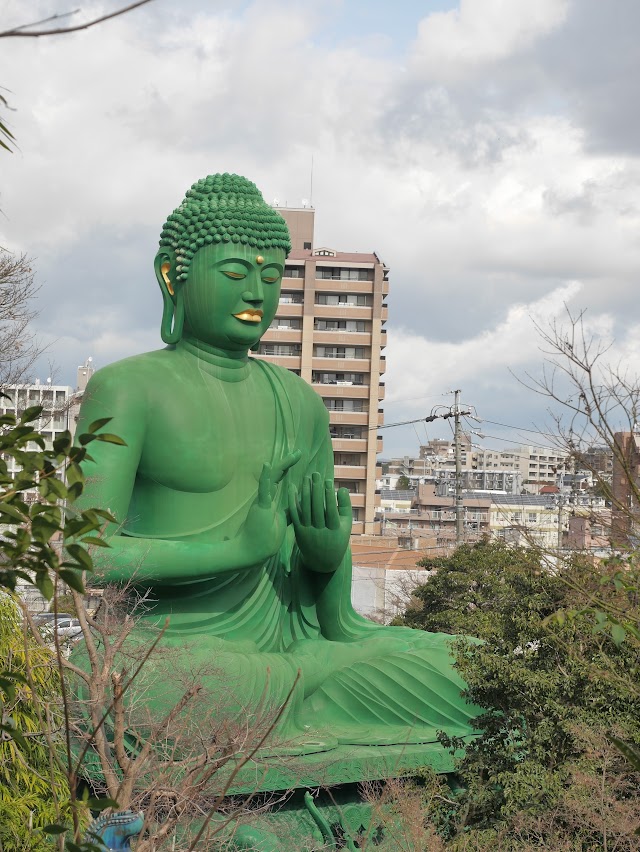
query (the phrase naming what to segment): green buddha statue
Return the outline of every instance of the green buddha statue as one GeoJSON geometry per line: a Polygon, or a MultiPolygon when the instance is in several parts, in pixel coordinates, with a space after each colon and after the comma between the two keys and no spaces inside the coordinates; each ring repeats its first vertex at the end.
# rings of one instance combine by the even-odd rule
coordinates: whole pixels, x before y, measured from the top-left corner
{"type": "MultiPolygon", "coordinates": [[[[170,621],[161,643],[181,650],[191,670],[211,664],[215,670],[204,678],[217,712],[257,714],[266,707],[285,708],[273,733],[273,749],[300,755],[358,746],[435,742],[439,730],[461,737],[474,733],[469,721],[479,713],[460,696],[465,685],[453,667],[449,636],[377,625],[356,614],[351,605],[350,502],[347,490],[335,491],[328,413],[321,398],[302,379],[287,370],[249,355],[275,316],[290,240],[284,219],[266,204],[254,184],[237,175],[217,174],[196,182],[164,225],[154,265],[163,300],[162,337],[167,347],[106,366],[92,377],[82,404],[78,433],[99,418],[112,417],[109,429],[126,440],[126,447],[93,443],[84,503],[109,508],[119,523],[105,532],[111,548],[98,551],[94,560],[104,583],[127,582],[149,592],[150,602],[137,630],[170,621]]],[[[167,685],[148,696],[160,705],[171,691],[167,685]]]]}

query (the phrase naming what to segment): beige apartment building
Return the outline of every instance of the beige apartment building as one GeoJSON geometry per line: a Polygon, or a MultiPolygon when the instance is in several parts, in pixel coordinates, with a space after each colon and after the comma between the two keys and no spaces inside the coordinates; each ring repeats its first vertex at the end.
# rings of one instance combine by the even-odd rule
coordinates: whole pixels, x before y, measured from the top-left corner
{"type": "Polygon", "coordinates": [[[314,246],[314,210],[310,208],[278,208],[290,228],[292,251],[287,259],[277,314],[261,341],[258,356],[293,371],[314,387],[328,409],[334,453],[336,487],[348,487],[354,511],[353,534],[379,533],[379,522],[375,518],[379,498],[376,494],[376,458],[383,445],[377,431],[383,420],[381,405],[384,395],[385,356],[380,353],[386,344],[388,269],[375,254],[339,252],[329,248],[314,246]]]}

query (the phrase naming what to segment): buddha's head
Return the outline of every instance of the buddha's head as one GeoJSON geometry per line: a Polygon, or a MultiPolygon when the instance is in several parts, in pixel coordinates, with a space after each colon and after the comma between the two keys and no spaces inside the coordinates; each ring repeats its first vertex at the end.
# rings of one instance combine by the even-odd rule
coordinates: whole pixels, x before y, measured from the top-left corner
{"type": "Polygon", "coordinates": [[[286,256],[291,248],[287,226],[283,218],[265,202],[257,187],[245,178],[230,174],[218,174],[201,179],[191,187],[181,205],[170,214],[163,228],[155,263],[156,277],[163,293],[164,305],[162,336],[166,343],[176,343],[184,331],[198,340],[220,349],[230,351],[245,351],[256,344],[275,316],[286,256]]]}

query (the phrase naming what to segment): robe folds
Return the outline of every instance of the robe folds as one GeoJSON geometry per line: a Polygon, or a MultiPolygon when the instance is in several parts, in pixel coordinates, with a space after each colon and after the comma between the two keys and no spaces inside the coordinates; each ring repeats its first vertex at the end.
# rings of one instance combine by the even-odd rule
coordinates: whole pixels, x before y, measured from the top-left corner
{"type": "MultiPolygon", "coordinates": [[[[335,573],[320,573],[304,562],[296,544],[293,526],[289,521],[281,548],[260,566],[199,579],[155,586],[136,633],[141,638],[170,619],[160,645],[172,652],[173,687],[163,677],[147,685],[154,701],[173,703],[185,678],[176,674],[179,668],[195,673],[205,685],[215,714],[235,718],[276,720],[272,738],[274,748],[295,753],[330,751],[339,745],[373,745],[435,742],[439,730],[460,738],[476,733],[469,722],[482,711],[466,702],[461,695],[465,685],[453,666],[452,642],[456,637],[376,624],[356,614],[351,603],[351,555],[349,547],[335,573]]],[[[277,487],[276,506],[287,516],[287,485],[301,487],[304,477],[317,473],[325,480],[333,480],[333,456],[326,408],[313,389],[288,371],[266,362],[251,358],[251,369],[260,371],[270,390],[270,406],[275,415],[271,456],[272,465],[298,449],[302,456],[277,487]]],[[[249,489],[228,502],[224,514],[209,525],[180,530],[182,540],[203,541],[231,536],[241,526],[257,493],[249,489]]],[[[159,536],[146,529],[143,517],[124,529],[123,534],[152,539],[159,536]]]]}

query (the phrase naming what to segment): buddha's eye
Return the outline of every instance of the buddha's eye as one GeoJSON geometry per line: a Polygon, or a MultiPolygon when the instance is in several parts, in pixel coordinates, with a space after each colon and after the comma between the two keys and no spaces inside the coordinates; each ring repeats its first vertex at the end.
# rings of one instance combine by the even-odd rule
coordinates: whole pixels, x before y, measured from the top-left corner
{"type": "Polygon", "coordinates": [[[228,269],[224,269],[220,271],[224,274],[224,275],[233,280],[241,280],[246,277],[246,273],[234,270],[228,269]]]}
{"type": "Polygon", "coordinates": [[[272,284],[277,282],[281,278],[281,274],[279,270],[274,267],[263,269],[261,277],[263,282],[267,284],[272,284]]]}

